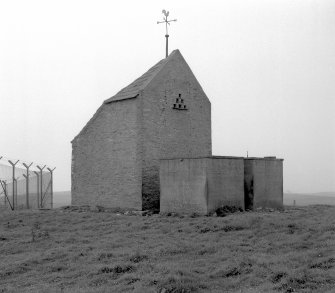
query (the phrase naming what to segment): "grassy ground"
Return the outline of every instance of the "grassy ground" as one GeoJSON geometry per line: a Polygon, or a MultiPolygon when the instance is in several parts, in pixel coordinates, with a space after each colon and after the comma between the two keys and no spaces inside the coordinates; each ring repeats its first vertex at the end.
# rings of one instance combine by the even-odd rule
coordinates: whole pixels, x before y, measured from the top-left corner
{"type": "Polygon", "coordinates": [[[162,216],[118,215],[114,213],[92,211],[84,212],[59,209],[51,211],[0,211],[0,292],[186,292],[335,292],[335,206],[311,206],[305,207],[288,208],[283,212],[268,212],[264,211],[237,213],[222,218],[218,217],[162,216]]]}

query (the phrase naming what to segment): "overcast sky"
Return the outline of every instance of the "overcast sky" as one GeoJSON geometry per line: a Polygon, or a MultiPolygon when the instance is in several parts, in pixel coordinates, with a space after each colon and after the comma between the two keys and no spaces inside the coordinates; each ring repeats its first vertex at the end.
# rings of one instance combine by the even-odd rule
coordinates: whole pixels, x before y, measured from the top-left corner
{"type": "Polygon", "coordinates": [[[284,191],[303,192],[335,191],[335,0],[296,0],[166,1],[82,1],[34,1],[0,1],[0,156],[56,166],[54,190],[69,190],[71,183],[70,169],[71,163],[71,141],[92,116],[101,103],[131,82],[165,56],[165,25],[157,25],[157,20],[162,20],[162,9],[169,10],[171,18],[178,18],[170,27],[170,50],[179,49],[195,74],[212,103],[212,128],[213,154],[244,156],[248,150],[250,156],[264,156],[273,155],[284,158],[284,191]]]}

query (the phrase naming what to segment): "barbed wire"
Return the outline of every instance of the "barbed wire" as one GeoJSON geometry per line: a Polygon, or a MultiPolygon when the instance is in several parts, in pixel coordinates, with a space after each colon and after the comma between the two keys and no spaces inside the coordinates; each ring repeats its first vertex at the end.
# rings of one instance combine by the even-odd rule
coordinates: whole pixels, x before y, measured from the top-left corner
{"type": "MultiPolygon", "coordinates": [[[[28,167],[31,163],[31,167],[35,168],[38,170],[37,166],[44,166],[44,164],[35,163],[31,161],[22,160],[16,159],[11,158],[0,155],[0,164],[4,164],[2,163],[5,162],[5,164],[10,166],[12,165],[8,162],[10,161],[13,163],[17,162],[17,166],[15,167],[19,168],[26,169],[26,168],[23,164],[27,165],[28,167]]],[[[51,169],[54,169],[55,167],[51,165],[45,165],[47,169],[47,167],[51,169]]]]}
{"type": "Polygon", "coordinates": [[[37,164],[24,160],[19,160],[6,157],[0,155],[0,207],[10,208],[13,210],[21,207],[30,208],[38,208],[53,207],[53,171],[56,169],[46,165],[37,164]]]}
{"type": "Polygon", "coordinates": [[[15,175],[14,179],[17,180],[23,180],[25,175],[33,176],[37,176],[35,172],[41,173],[41,171],[43,175],[50,172],[50,170],[54,170],[55,168],[50,166],[39,164],[35,164],[32,162],[10,158],[3,156],[0,155],[0,180],[7,182],[13,182],[13,165],[15,168],[15,175]],[[41,169],[38,168],[40,167],[41,169]],[[28,175],[27,173],[28,170],[28,175]]]}

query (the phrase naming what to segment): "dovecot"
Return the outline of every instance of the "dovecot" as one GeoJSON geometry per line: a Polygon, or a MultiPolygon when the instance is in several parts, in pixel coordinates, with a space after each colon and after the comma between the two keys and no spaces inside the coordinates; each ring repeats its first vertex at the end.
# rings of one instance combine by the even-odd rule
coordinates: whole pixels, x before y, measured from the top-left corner
{"type": "Polygon", "coordinates": [[[211,104],[195,76],[179,51],[175,50],[166,58],[160,61],[139,78],[103,103],[92,118],[72,142],[72,205],[80,205],[100,206],[130,209],[158,209],[160,188],[159,183],[159,159],[174,157],[195,157],[211,155],[211,104]]]}

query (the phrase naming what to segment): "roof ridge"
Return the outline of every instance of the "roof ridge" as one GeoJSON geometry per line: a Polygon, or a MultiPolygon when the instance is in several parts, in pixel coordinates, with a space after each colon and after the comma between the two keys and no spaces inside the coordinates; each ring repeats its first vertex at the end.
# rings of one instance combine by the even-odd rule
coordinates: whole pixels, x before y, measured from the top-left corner
{"type": "Polygon", "coordinates": [[[170,53],[170,55],[166,58],[162,59],[150,68],[143,74],[127,86],[123,88],[113,96],[108,99],[105,100],[104,103],[109,103],[121,100],[129,99],[134,98],[138,96],[140,91],[144,89],[160,71],[164,66],[171,58],[177,51],[179,52],[179,50],[175,50],[170,53]]]}

